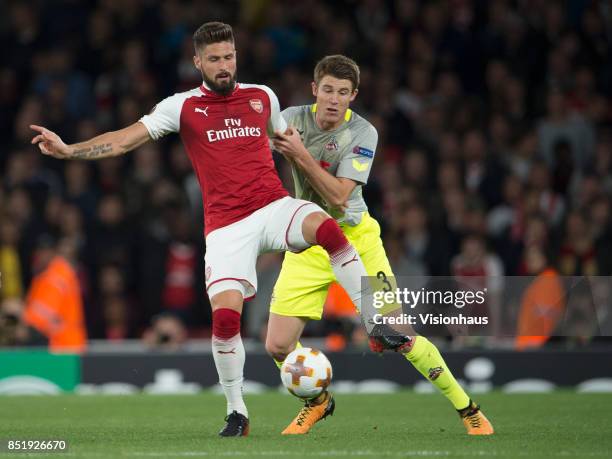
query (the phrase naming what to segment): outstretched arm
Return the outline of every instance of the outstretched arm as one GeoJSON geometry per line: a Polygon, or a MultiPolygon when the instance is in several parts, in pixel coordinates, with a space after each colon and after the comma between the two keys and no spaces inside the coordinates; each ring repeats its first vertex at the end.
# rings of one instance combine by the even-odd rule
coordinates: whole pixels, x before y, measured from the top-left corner
{"type": "Polygon", "coordinates": [[[92,160],[121,155],[140,146],[151,139],[150,134],[142,122],[137,122],[127,127],[116,131],[107,132],[89,140],[82,142],[70,145],[65,144],[57,134],[44,127],[36,125],[30,125],[30,128],[39,133],[31,141],[32,144],[37,144],[42,153],[60,159],[83,159],[92,160]]]}

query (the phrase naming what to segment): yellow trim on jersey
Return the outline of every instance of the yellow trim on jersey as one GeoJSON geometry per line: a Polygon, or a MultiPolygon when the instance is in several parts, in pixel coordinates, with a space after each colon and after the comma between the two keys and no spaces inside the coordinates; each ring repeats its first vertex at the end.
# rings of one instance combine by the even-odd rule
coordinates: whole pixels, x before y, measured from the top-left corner
{"type": "Polygon", "coordinates": [[[362,163],[357,160],[358,159],[353,159],[352,161],[352,165],[355,170],[359,172],[363,172],[367,170],[369,166],[369,163],[362,163]]]}
{"type": "MultiPolygon", "coordinates": [[[[321,246],[314,246],[300,253],[286,252],[281,271],[274,288],[271,301],[270,312],[280,315],[286,316],[307,318],[313,320],[321,320],[323,309],[330,283],[336,280],[330,264],[327,252],[321,246]]],[[[368,274],[376,285],[371,285],[375,291],[381,290],[390,287],[394,290],[397,286],[380,237],[380,227],[377,221],[365,212],[361,221],[357,226],[340,224],[343,232],[359,253],[368,274]],[[377,276],[381,271],[385,276],[377,276]],[[385,284],[386,279],[389,283],[385,284]]],[[[399,308],[398,304],[389,304],[380,309],[380,313],[384,315],[399,308]]]]}
{"type": "MultiPolygon", "coordinates": [[[[350,121],[353,112],[352,111],[350,108],[348,108],[345,113],[344,119],[346,122],[350,121]]],[[[311,105],[311,112],[314,113],[316,113],[317,109],[317,105],[316,103],[311,105]]]]}

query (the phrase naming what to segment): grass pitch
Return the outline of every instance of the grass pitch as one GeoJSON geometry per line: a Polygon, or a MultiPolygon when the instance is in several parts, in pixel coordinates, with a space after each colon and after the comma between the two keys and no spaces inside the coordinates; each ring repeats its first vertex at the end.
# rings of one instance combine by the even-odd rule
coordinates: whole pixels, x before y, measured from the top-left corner
{"type": "Polygon", "coordinates": [[[492,437],[467,437],[457,415],[442,396],[402,392],[392,395],[336,395],[336,414],[320,423],[307,436],[281,437],[280,432],[299,410],[299,401],[288,395],[274,393],[246,396],[251,418],[251,435],[246,438],[220,438],[216,435],[223,423],[225,402],[222,396],[207,393],[191,396],[64,396],[0,397],[0,438],[6,443],[6,439],[63,439],[69,443],[68,453],[0,453],[0,457],[43,457],[102,458],[129,457],[174,458],[257,457],[261,458],[404,457],[440,457],[569,458],[612,457],[612,396],[563,392],[539,395],[511,395],[496,393],[476,397],[497,431],[492,437]]]}

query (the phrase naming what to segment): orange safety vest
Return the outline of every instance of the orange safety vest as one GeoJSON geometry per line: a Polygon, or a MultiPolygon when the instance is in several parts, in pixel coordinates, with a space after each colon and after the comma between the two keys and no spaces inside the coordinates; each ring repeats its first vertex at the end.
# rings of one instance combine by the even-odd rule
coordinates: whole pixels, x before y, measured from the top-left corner
{"type": "Polygon", "coordinates": [[[64,352],[81,352],[86,349],[87,337],[84,321],[83,306],[80,286],[75,270],[64,258],[57,256],[51,260],[47,268],[33,279],[26,301],[24,320],[30,325],[48,338],[50,350],[64,352]]]}
{"type": "Polygon", "coordinates": [[[354,316],[358,314],[354,304],[342,286],[335,281],[330,284],[327,297],[324,306],[324,315],[327,317],[332,317],[337,318],[354,316]]]}
{"type": "Polygon", "coordinates": [[[565,291],[558,274],[554,269],[548,268],[536,277],[523,295],[518,321],[517,334],[515,345],[518,350],[540,347],[546,343],[554,331],[565,310],[565,291]]]}

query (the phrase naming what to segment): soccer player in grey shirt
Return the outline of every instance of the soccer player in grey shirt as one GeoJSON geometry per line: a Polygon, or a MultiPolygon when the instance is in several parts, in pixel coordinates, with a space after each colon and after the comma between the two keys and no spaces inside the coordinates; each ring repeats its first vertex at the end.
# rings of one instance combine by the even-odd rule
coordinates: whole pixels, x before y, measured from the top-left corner
{"type": "MultiPolygon", "coordinates": [[[[375,155],[378,138],[377,131],[368,121],[351,110],[349,106],[357,95],[359,82],[359,68],[353,60],[341,55],[324,57],[315,67],[312,89],[317,102],[312,105],[286,108],[282,113],[289,127],[284,133],[277,132],[273,147],[291,161],[296,197],[317,203],[338,221],[347,238],[357,250],[370,277],[380,280],[380,289],[395,285],[392,272],[381,240],[379,224],[368,213],[362,194],[362,188],[367,182],[375,155]]],[[[329,286],[335,279],[327,260],[329,255],[317,245],[299,253],[287,253],[272,296],[266,348],[279,367],[288,354],[299,345],[299,338],[308,320],[320,320],[329,286]]],[[[401,352],[414,367],[446,396],[458,412],[469,435],[486,435],[494,433],[491,424],[454,378],[435,345],[422,336],[396,336],[370,336],[370,346],[376,353],[388,349],[401,352]]],[[[319,397],[308,401],[282,434],[303,434],[308,432],[316,422],[333,413],[336,404],[331,394],[325,390],[319,397]]],[[[392,313],[401,306],[393,304],[385,313],[392,313]]]]}

